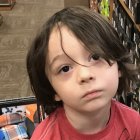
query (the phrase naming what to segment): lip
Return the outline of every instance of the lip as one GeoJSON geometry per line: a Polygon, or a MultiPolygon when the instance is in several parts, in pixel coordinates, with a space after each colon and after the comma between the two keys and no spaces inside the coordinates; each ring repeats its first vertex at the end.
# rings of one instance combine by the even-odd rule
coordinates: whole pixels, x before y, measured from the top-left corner
{"type": "Polygon", "coordinates": [[[83,97],[84,98],[90,99],[99,98],[97,97],[101,96],[101,90],[92,90],[87,92],[86,92],[83,97]]]}

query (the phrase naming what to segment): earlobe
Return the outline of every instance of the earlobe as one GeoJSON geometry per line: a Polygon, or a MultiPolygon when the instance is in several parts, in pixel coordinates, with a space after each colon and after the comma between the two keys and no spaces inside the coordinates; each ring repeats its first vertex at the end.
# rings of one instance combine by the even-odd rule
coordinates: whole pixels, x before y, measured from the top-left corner
{"type": "Polygon", "coordinates": [[[60,99],[59,95],[55,94],[55,101],[61,101],[61,97],[60,99]]]}

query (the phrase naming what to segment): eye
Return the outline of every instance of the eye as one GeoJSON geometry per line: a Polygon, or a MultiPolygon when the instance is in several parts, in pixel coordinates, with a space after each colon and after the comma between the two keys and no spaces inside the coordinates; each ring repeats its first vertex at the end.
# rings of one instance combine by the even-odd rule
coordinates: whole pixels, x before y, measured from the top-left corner
{"type": "Polygon", "coordinates": [[[64,66],[60,69],[59,73],[62,72],[66,73],[66,72],[70,71],[70,66],[64,66]]]}
{"type": "Polygon", "coordinates": [[[91,59],[95,60],[99,60],[100,58],[101,57],[97,54],[92,54],[90,57],[90,61],[91,59]]]}

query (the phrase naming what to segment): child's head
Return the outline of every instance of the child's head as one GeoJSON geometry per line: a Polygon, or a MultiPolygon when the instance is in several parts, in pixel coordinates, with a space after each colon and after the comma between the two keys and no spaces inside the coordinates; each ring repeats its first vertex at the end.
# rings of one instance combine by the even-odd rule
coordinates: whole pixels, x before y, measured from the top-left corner
{"type": "MultiPolygon", "coordinates": [[[[114,28],[102,17],[98,14],[94,12],[89,10],[76,7],[71,8],[66,8],[58,12],[51,17],[44,25],[38,35],[35,39],[29,52],[27,58],[27,68],[31,84],[32,89],[34,93],[37,98],[38,103],[46,107],[46,111],[48,114],[54,111],[58,106],[62,106],[64,104],[59,99],[63,100],[63,96],[61,99],[61,93],[60,96],[56,96],[59,92],[63,92],[67,89],[76,93],[77,87],[84,91],[85,87],[86,79],[79,79],[81,87],[74,84],[77,75],[81,69],[92,69],[92,71],[96,70],[96,67],[99,67],[98,78],[100,73],[102,79],[107,77],[113,77],[113,71],[113,67],[117,66],[118,72],[118,84],[116,78],[116,83],[115,88],[112,93],[108,99],[110,99],[114,96],[116,92],[120,94],[123,92],[121,91],[127,92],[129,89],[129,84],[132,79],[133,81],[133,71],[130,66],[131,63],[129,54],[126,48],[122,44],[119,39],[118,35],[114,28]],[[112,69],[112,70],[109,75],[104,70],[104,69],[112,69]],[[68,82],[73,78],[73,82],[68,82]],[[63,54],[62,58],[61,56],[62,52],[63,54]]],[[[94,82],[92,87],[87,85],[86,88],[88,87],[87,91],[94,90],[94,82]]],[[[93,76],[89,76],[89,80],[94,80],[93,76]]],[[[100,88],[95,83],[96,87],[95,88],[100,88]]],[[[100,83],[104,82],[108,81],[100,81],[100,83]]],[[[69,95],[73,97],[73,94],[69,95]]],[[[99,90],[104,90],[102,89],[96,89],[99,90]]],[[[86,76],[88,76],[83,72],[86,76]]],[[[106,80],[110,80],[109,78],[106,80]]]]}

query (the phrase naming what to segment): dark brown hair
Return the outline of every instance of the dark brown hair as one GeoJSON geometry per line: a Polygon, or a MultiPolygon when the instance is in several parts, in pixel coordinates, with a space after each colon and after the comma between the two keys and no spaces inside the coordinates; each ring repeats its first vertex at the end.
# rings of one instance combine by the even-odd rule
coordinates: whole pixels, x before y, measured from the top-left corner
{"type": "Polygon", "coordinates": [[[58,25],[64,26],[62,25],[67,26],[80,41],[85,45],[86,49],[90,51],[96,52],[108,62],[111,60],[117,61],[119,69],[122,73],[122,77],[119,80],[118,94],[129,91],[129,85],[130,81],[135,81],[134,71],[132,68],[133,66],[131,62],[130,56],[129,52],[126,47],[123,46],[116,31],[107,20],[97,13],[90,10],[77,7],[69,7],[71,8],[66,8],[54,14],[43,26],[38,34],[34,40],[30,49],[27,56],[27,69],[29,76],[32,90],[35,95],[37,99],[38,104],[42,105],[45,109],[46,113],[49,114],[55,110],[58,107],[64,105],[61,101],[59,102],[55,101],[54,97],[56,93],[53,88],[49,81],[45,72],[45,67],[48,66],[46,62],[48,46],[49,38],[52,31],[54,27],[62,28],[58,25]]]}

